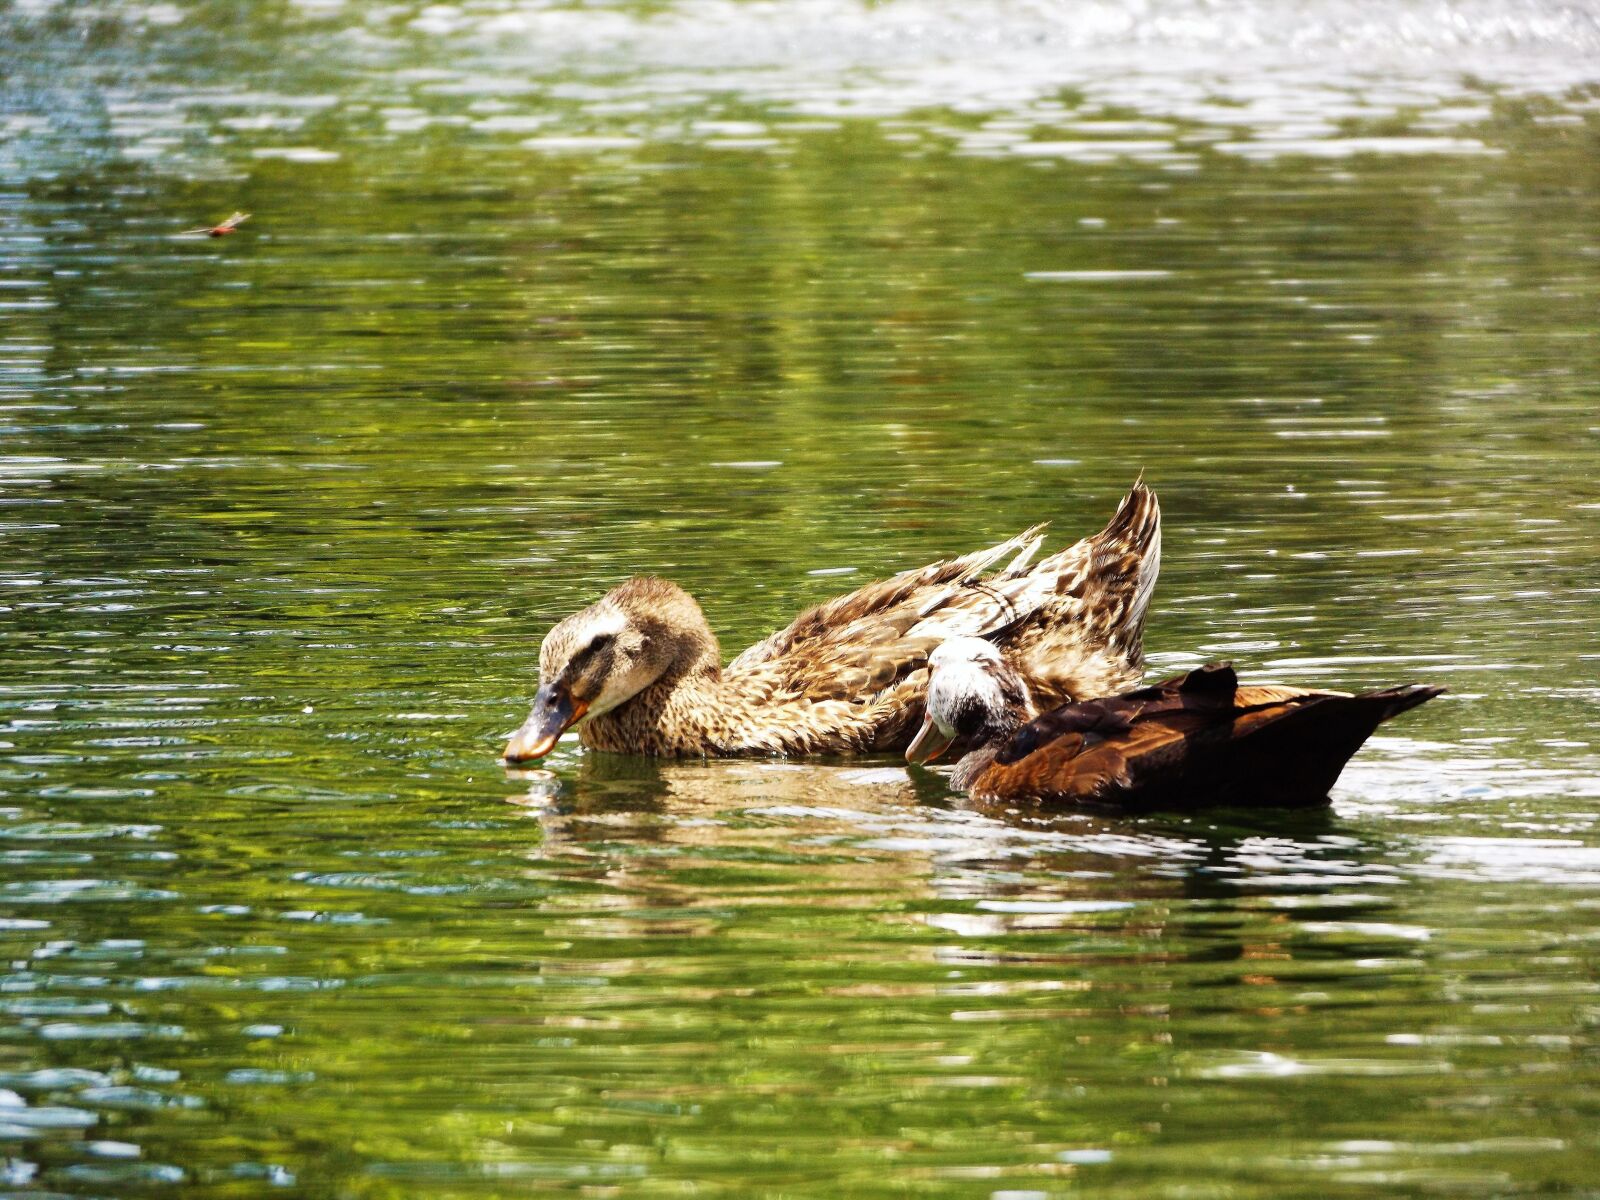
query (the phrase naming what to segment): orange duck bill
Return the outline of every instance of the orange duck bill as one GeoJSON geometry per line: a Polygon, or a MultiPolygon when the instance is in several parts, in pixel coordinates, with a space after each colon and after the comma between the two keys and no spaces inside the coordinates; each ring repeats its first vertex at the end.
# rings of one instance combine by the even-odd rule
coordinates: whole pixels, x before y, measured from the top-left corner
{"type": "Polygon", "coordinates": [[[931,762],[946,750],[954,739],[954,735],[942,732],[930,714],[925,717],[923,724],[905,752],[905,760],[914,764],[931,762]]]}
{"type": "Polygon", "coordinates": [[[510,738],[503,752],[503,759],[509,763],[519,763],[541,759],[550,753],[564,732],[584,717],[590,707],[588,702],[574,699],[564,686],[549,685],[539,689],[534,699],[530,715],[524,723],[510,738]]]}

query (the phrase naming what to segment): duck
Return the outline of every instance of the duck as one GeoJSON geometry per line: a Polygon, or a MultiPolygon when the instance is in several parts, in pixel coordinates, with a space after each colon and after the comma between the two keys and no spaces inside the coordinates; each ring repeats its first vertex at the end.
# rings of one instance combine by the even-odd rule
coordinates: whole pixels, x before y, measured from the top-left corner
{"type": "Polygon", "coordinates": [[[922,712],[930,654],[950,637],[988,634],[1012,670],[1027,680],[1033,694],[1057,702],[1128,687],[1142,675],[1142,628],[1160,564],[1161,518],[1158,497],[1139,479],[1102,530],[1034,563],[1047,526],[1036,526],[989,548],[899,573],[812,608],[722,665],[719,643],[696,600],[674,582],[647,576],[630,578],[550,629],[539,649],[539,684],[528,718],[504,746],[503,759],[509,766],[541,759],[574,726],[588,749],[660,757],[724,757],[901,752],[908,746],[922,712]]]}
{"type": "Polygon", "coordinates": [[[1356,694],[1278,686],[1241,686],[1231,663],[1212,663],[1146,687],[1065,704],[1033,717],[1028,683],[993,642],[974,636],[948,640],[930,655],[930,678],[924,721],[906,752],[907,761],[927,764],[960,738],[970,747],[949,776],[951,787],[981,801],[1044,805],[1176,810],[1208,806],[1308,807],[1322,804],[1348,761],[1380,724],[1445,692],[1443,687],[1416,683],[1356,694]]]}

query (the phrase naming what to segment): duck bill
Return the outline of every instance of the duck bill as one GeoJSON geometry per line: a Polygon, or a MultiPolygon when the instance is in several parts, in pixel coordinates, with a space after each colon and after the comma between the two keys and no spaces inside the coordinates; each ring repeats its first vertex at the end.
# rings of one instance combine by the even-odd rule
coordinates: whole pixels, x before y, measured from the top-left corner
{"type": "Polygon", "coordinates": [[[552,751],[562,734],[584,716],[589,708],[588,702],[575,700],[563,686],[549,685],[540,689],[534,699],[530,716],[510,738],[502,755],[507,763],[519,763],[541,759],[552,751]]]}
{"type": "Polygon", "coordinates": [[[953,736],[942,733],[931,716],[927,716],[917,734],[905,752],[905,757],[908,762],[916,764],[930,762],[937,758],[953,741],[953,736]]]}

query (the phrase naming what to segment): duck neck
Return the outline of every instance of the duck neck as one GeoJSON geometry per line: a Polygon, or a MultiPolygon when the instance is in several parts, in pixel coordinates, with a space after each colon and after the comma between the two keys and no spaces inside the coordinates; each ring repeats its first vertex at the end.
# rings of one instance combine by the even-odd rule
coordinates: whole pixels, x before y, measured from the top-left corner
{"type": "Polygon", "coordinates": [[[655,681],[615,708],[586,722],[579,733],[584,745],[594,749],[626,753],[673,756],[700,753],[705,741],[705,715],[717,712],[727,692],[713,640],[709,646],[685,646],[685,652],[677,656],[655,681]]]}
{"type": "Polygon", "coordinates": [[[973,740],[971,750],[958,761],[950,777],[950,786],[961,791],[969,791],[983,771],[992,764],[1000,751],[1010,740],[1028,714],[1021,708],[1007,706],[1003,711],[986,713],[984,724],[973,740]]]}
{"type": "Polygon", "coordinates": [[[970,791],[978,778],[986,768],[990,766],[998,754],[1002,741],[977,746],[958,761],[950,776],[949,783],[952,788],[959,791],[970,791]]]}
{"type": "Polygon", "coordinates": [[[681,674],[663,677],[619,707],[588,722],[580,734],[585,745],[598,750],[671,757],[810,753],[822,749],[864,751],[880,748],[886,723],[905,710],[905,700],[865,706],[838,699],[784,699],[773,696],[770,682],[753,681],[741,674],[727,676],[714,666],[705,665],[681,674]]]}

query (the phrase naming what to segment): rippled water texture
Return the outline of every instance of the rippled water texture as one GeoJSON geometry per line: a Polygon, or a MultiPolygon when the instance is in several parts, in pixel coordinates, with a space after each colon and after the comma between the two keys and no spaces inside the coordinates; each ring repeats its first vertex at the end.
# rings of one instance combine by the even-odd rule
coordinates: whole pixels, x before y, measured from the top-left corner
{"type": "Polygon", "coordinates": [[[1600,751],[1600,483],[1600,21],[1592,5],[1546,3],[889,0],[429,5],[316,0],[96,5],[16,0],[0,8],[0,1196],[256,1196],[1191,1197],[1594,1196],[1600,1183],[1600,751]],[[494,757],[533,692],[537,641],[551,622],[632,571],[664,573],[698,592],[731,653],[809,601],[1050,518],[1061,541],[1097,527],[1140,468],[1164,499],[1167,554],[1146,640],[1157,672],[1230,657],[1246,677],[1350,688],[1429,680],[1452,691],[1374,738],[1322,813],[1040,817],[972,806],[895,762],[658,764],[561,748],[541,771],[507,774],[494,757]],[[254,216],[229,239],[174,236],[239,209],[254,216]]]}

